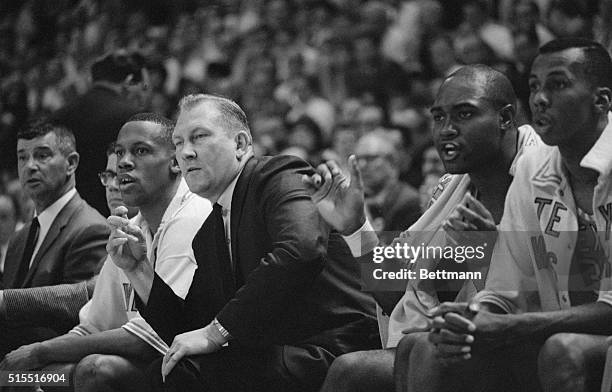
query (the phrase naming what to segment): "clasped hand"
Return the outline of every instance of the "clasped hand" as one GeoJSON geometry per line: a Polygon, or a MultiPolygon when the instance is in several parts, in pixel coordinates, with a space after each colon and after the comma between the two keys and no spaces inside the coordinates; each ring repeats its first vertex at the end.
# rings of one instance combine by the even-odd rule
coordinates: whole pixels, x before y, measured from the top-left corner
{"type": "Polygon", "coordinates": [[[470,359],[473,353],[491,351],[509,343],[512,327],[512,319],[510,315],[496,314],[483,309],[478,303],[454,303],[446,302],[431,310],[429,314],[432,318],[432,327],[429,334],[428,339],[436,348],[436,353],[441,362],[447,364],[452,364],[459,361],[470,359]]]}

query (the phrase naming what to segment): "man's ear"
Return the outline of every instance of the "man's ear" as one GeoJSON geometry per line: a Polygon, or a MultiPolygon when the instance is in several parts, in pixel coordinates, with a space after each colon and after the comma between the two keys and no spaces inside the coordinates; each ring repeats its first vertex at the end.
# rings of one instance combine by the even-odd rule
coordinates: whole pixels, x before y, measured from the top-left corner
{"type": "Polygon", "coordinates": [[[80,155],[75,151],[76,152],[71,152],[66,158],[68,165],[67,169],[68,171],[68,175],[72,175],[75,173],[79,163],[80,157],[80,155]]]}
{"type": "Polygon", "coordinates": [[[612,100],[612,92],[610,88],[604,87],[597,87],[595,97],[595,102],[594,102],[596,109],[599,113],[606,113],[610,111],[612,100]]]}
{"type": "Polygon", "coordinates": [[[508,104],[499,110],[499,125],[501,129],[505,130],[510,129],[513,125],[515,121],[516,111],[513,104],[508,104]]]}
{"type": "Polygon", "coordinates": [[[243,131],[239,131],[235,136],[236,148],[236,156],[239,161],[246,155],[249,150],[249,146],[253,144],[250,136],[247,132],[243,131]]]}
{"type": "Polygon", "coordinates": [[[176,158],[176,156],[173,156],[170,166],[170,170],[173,174],[177,175],[181,173],[181,171],[180,167],[176,158]]]}

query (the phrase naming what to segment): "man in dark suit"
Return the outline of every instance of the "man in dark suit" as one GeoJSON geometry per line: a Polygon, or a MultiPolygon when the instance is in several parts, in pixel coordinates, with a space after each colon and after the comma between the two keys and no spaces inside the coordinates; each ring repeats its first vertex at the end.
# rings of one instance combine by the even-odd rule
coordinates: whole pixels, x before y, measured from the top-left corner
{"type": "Polygon", "coordinates": [[[99,192],[97,173],[105,164],[105,149],[115,140],[121,127],[130,117],[142,111],[143,102],[137,97],[143,97],[147,81],[144,58],[139,54],[118,51],[109,54],[96,61],[91,68],[93,86],[87,92],[52,115],[54,120],[64,125],[74,132],[81,156],[88,158],[81,161],[76,177],[77,187],[83,198],[103,215],[108,215],[104,193],[99,192]]]}
{"type": "MultiPolygon", "coordinates": [[[[8,247],[3,280],[5,290],[75,283],[90,279],[97,270],[100,262],[105,256],[105,245],[109,230],[103,217],[80,198],[75,188],[75,174],[79,161],[79,155],[76,151],[74,137],[68,129],[46,120],[40,120],[31,124],[18,134],[17,154],[19,179],[26,193],[33,199],[37,215],[20,230],[11,241],[8,247]]],[[[0,321],[0,356],[21,345],[41,340],[66,332],[70,325],[54,323],[38,327],[25,327],[23,322],[13,323],[6,319],[0,321]]],[[[4,293],[0,290],[0,303],[4,293]]]]}
{"type": "Polygon", "coordinates": [[[301,160],[291,157],[253,158],[251,135],[243,112],[233,101],[209,95],[193,95],[183,98],[173,138],[180,166],[191,190],[214,203],[213,211],[194,239],[193,246],[198,266],[188,294],[183,302],[149,266],[131,255],[142,242],[142,233],[135,227],[112,231],[107,248],[114,262],[124,270],[139,296],[141,313],[163,339],[171,345],[167,355],[152,366],[153,389],[185,391],[242,391],[276,390],[317,391],[333,359],[343,353],[379,345],[372,301],[360,290],[358,267],[342,239],[334,234],[330,235],[301,180],[302,174],[312,173],[312,168],[301,160]],[[159,380],[160,366],[165,385],[159,380]]]}

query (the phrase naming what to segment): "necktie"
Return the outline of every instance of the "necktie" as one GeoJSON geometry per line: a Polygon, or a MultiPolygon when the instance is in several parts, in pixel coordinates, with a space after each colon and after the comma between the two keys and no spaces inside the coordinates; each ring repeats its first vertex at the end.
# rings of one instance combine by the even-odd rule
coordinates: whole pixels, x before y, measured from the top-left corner
{"type": "Polygon", "coordinates": [[[225,294],[227,300],[231,299],[236,291],[234,278],[231,265],[231,261],[227,242],[225,234],[225,229],[222,212],[222,206],[216,202],[213,207],[213,213],[215,221],[215,236],[217,255],[217,262],[219,266],[225,294]]]}
{"type": "Polygon", "coordinates": [[[19,266],[16,283],[20,286],[22,285],[24,281],[30,266],[30,262],[36,245],[40,229],[40,225],[37,217],[34,217],[31,223],[27,238],[21,263],[19,266]]]}

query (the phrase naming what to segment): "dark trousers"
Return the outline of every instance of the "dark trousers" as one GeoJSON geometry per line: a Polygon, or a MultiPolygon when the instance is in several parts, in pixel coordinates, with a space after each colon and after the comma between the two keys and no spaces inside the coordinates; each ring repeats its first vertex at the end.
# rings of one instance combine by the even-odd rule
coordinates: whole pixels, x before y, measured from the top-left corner
{"type": "Polygon", "coordinates": [[[300,347],[288,346],[275,346],[265,349],[253,349],[231,345],[216,353],[186,358],[179,362],[173,370],[166,378],[165,383],[161,380],[161,359],[156,360],[148,369],[148,379],[152,382],[152,391],[195,392],[256,392],[260,391],[273,392],[291,391],[300,392],[314,392],[319,390],[329,367],[335,358],[333,354],[319,346],[305,345],[300,347]]]}

